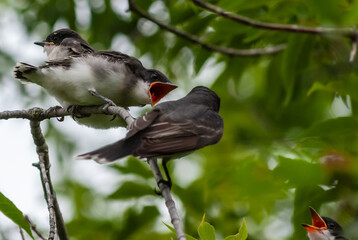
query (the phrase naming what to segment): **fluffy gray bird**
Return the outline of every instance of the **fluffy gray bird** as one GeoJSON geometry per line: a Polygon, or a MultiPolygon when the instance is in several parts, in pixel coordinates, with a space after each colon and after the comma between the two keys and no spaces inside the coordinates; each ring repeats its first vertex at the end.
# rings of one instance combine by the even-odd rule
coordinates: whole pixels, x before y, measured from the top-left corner
{"type": "Polygon", "coordinates": [[[101,148],[78,156],[79,159],[92,159],[100,163],[106,163],[111,162],[129,155],[137,156],[141,158],[156,157],[164,158],[163,165],[169,181],[170,179],[166,166],[166,162],[170,159],[180,157],[199,149],[209,145],[215,144],[221,139],[223,132],[223,121],[219,114],[220,102],[220,98],[211,90],[205,87],[200,86],[195,88],[186,96],[178,100],[165,102],[157,105],[150,111],[136,119],[125,138],[107,146],[101,148]]]}
{"type": "Polygon", "coordinates": [[[312,225],[306,224],[302,224],[303,227],[307,230],[308,236],[310,240],[348,240],[347,238],[343,237],[343,230],[341,226],[334,220],[330,218],[326,217],[321,217],[314,209],[310,207],[310,210],[312,218],[312,225]]]}
{"type": "MultiPolygon", "coordinates": [[[[141,62],[135,58],[119,52],[111,51],[96,51],[77,33],[69,29],[60,29],[50,34],[44,41],[34,43],[43,47],[48,56],[49,61],[44,65],[37,67],[24,63],[18,63],[14,70],[14,77],[24,82],[29,82],[37,84],[44,88],[53,96],[58,100],[63,107],[89,105],[102,105],[106,103],[103,99],[109,99],[119,106],[125,107],[134,106],[140,106],[150,103],[154,105],[163,97],[172,90],[176,88],[168,79],[164,74],[157,70],[144,68],[141,62]]],[[[83,124],[96,128],[106,128],[114,126],[124,126],[124,121],[110,121],[111,116],[95,115],[88,118],[77,119],[83,124]]]]}

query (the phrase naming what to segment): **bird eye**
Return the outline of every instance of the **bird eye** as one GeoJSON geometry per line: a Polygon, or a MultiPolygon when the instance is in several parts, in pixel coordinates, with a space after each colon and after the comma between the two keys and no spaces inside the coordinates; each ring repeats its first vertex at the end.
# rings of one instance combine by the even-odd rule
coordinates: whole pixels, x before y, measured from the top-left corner
{"type": "Polygon", "coordinates": [[[334,223],[330,223],[329,222],[328,227],[331,229],[335,228],[335,224],[334,223]]]}
{"type": "Polygon", "coordinates": [[[159,80],[159,75],[156,73],[152,73],[151,78],[151,79],[155,81],[159,80]]]}

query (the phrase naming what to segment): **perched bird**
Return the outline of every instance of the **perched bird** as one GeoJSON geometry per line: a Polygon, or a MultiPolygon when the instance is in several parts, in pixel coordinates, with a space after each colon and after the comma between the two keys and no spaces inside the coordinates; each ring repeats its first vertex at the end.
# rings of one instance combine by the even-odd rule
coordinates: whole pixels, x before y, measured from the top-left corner
{"type": "MultiPolygon", "coordinates": [[[[44,88],[53,96],[58,100],[63,107],[89,105],[102,105],[106,103],[103,99],[109,99],[119,106],[124,107],[144,105],[150,103],[154,105],[163,97],[178,86],[173,85],[164,74],[157,70],[153,69],[146,69],[138,59],[119,52],[111,51],[96,51],[77,33],[69,29],[60,29],[50,34],[44,41],[34,43],[43,47],[49,58],[45,65],[36,67],[26,63],[18,63],[14,69],[14,77],[24,82],[29,82],[37,84],[44,88]],[[98,96],[93,96],[94,92],[98,96]]],[[[117,126],[124,125],[124,121],[110,121],[111,116],[98,115],[87,118],[77,119],[82,123],[95,128],[107,128],[113,126],[117,126]]]]}
{"type": "Polygon", "coordinates": [[[342,236],[343,232],[343,230],[341,226],[334,220],[330,218],[326,217],[321,217],[314,209],[310,207],[310,210],[312,218],[312,225],[304,224],[301,225],[307,230],[308,236],[310,240],[346,240],[348,239],[342,236]]]}
{"type": "Polygon", "coordinates": [[[169,182],[170,178],[166,166],[166,162],[172,158],[177,158],[183,156],[208,145],[216,144],[221,138],[223,133],[223,121],[219,114],[220,100],[216,93],[206,87],[198,86],[191,90],[188,95],[178,100],[161,103],[157,105],[150,111],[135,120],[125,138],[112,144],[101,148],[78,156],[79,159],[92,159],[100,163],[106,163],[111,162],[129,155],[137,156],[141,158],[158,157],[163,158],[163,166],[169,182]]]}

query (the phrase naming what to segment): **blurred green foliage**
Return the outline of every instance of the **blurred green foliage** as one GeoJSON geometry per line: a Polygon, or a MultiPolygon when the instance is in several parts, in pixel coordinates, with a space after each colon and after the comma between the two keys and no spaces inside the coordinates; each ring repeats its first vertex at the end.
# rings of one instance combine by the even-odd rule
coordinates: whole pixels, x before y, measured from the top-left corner
{"type": "MultiPolygon", "coordinates": [[[[110,49],[116,36],[126,36],[122,46],[135,46],[134,56],[149,59],[150,67],[159,68],[186,91],[199,84],[195,78],[201,74],[208,80],[199,82],[210,86],[221,98],[221,114],[225,123],[224,137],[219,144],[203,149],[185,158],[199,163],[200,173],[190,184],[182,184],[187,169],[177,169],[179,160],[171,161],[171,170],[175,169],[173,193],[180,206],[179,210],[183,219],[186,233],[197,238],[197,224],[205,212],[219,239],[237,233],[237,227],[244,216],[248,224],[249,239],[306,239],[306,233],[300,223],[310,223],[308,205],[338,220],[352,239],[358,239],[358,163],[358,118],[358,91],[357,56],[351,64],[348,60],[351,49],[351,40],[338,36],[316,36],[299,33],[290,33],[257,29],[236,23],[202,10],[189,1],[155,1],[137,0],[138,6],[160,20],[180,28],[210,44],[240,49],[260,48],[284,43],[288,47],[278,54],[255,57],[233,57],[212,52],[156,27],[137,15],[125,11],[127,4],[124,0],[23,0],[2,2],[1,7],[15,10],[27,31],[45,37],[61,23],[79,32],[97,49],[110,49]],[[222,67],[211,85],[210,61],[222,67]]],[[[126,164],[107,166],[121,175],[129,175],[133,181],[118,182],[118,188],[107,195],[77,182],[70,176],[64,175],[62,181],[56,184],[57,193],[70,201],[74,210],[73,217],[67,224],[71,239],[168,239],[175,236],[156,222],[163,219],[161,214],[164,203],[152,190],[155,184],[148,166],[139,160],[130,159],[126,164]],[[117,216],[110,215],[112,204],[120,202],[124,210],[117,216]]],[[[314,26],[346,27],[355,26],[358,21],[358,1],[282,0],[257,1],[247,0],[214,0],[210,2],[232,12],[265,22],[314,26]]],[[[60,130],[49,125],[47,137],[67,147],[66,155],[58,154],[58,160],[72,156],[76,146],[60,130]]],[[[22,59],[13,59],[0,48],[0,62],[12,63],[22,59]]],[[[0,77],[9,72],[8,65],[0,67],[0,77]]],[[[66,169],[66,160],[60,165],[66,169]]]]}

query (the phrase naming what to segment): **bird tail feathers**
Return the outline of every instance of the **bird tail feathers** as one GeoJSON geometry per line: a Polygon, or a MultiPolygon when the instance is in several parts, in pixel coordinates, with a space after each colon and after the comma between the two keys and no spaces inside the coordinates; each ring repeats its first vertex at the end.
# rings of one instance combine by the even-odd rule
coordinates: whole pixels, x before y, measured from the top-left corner
{"type": "Polygon", "coordinates": [[[32,65],[26,63],[20,62],[18,63],[17,63],[13,70],[15,78],[20,80],[24,82],[33,82],[24,75],[35,73],[38,69],[38,68],[32,65]]]}
{"type": "Polygon", "coordinates": [[[114,143],[103,147],[93,151],[79,155],[75,158],[82,160],[87,160],[92,159],[101,164],[109,163],[124,157],[132,154],[133,147],[133,143],[130,143],[124,140],[120,140],[120,141],[114,143]]]}

